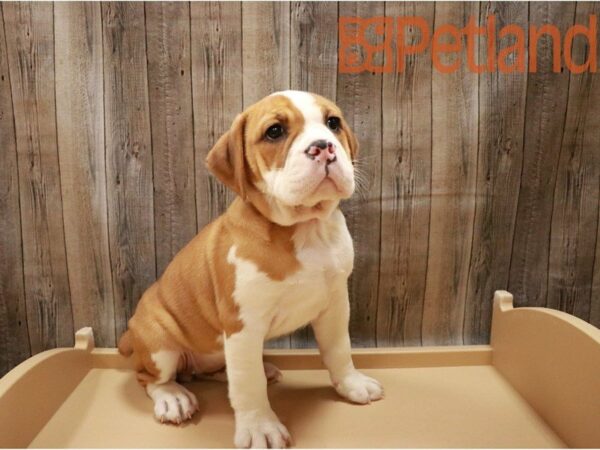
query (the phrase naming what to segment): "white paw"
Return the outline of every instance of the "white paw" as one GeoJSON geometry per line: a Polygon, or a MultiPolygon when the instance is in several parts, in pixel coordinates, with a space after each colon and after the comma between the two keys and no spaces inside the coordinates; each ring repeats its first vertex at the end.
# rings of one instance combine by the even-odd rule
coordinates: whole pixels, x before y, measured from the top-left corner
{"type": "Polygon", "coordinates": [[[147,387],[147,392],[154,402],[154,416],[162,423],[169,422],[179,424],[185,420],[189,420],[198,409],[198,403],[194,394],[181,385],[175,382],[170,382],[162,384],[149,384],[147,387]]]}
{"type": "Polygon", "coordinates": [[[273,364],[266,362],[264,362],[264,372],[267,379],[268,384],[271,384],[277,382],[282,378],[282,374],[278,367],[273,364]]]}
{"type": "Polygon", "coordinates": [[[353,402],[361,404],[366,404],[383,398],[384,392],[380,382],[357,371],[355,371],[344,377],[340,382],[334,384],[336,391],[343,397],[353,402]]]}
{"type": "Polygon", "coordinates": [[[234,439],[235,446],[239,448],[286,448],[291,442],[291,437],[285,426],[281,423],[273,411],[269,409],[266,411],[250,411],[236,412],[236,427],[234,439]]]}

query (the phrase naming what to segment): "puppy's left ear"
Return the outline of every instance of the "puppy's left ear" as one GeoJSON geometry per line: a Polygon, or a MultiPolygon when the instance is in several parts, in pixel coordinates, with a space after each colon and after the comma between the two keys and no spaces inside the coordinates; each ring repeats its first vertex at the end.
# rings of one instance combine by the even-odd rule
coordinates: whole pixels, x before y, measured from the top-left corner
{"type": "Polygon", "coordinates": [[[219,138],[213,148],[209,151],[205,162],[207,167],[220,181],[233,190],[245,200],[249,183],[246,172],[246,164],[244,138],[246,119],[245,114],[240,114],[235,119],[229,131],[219,138]]]}

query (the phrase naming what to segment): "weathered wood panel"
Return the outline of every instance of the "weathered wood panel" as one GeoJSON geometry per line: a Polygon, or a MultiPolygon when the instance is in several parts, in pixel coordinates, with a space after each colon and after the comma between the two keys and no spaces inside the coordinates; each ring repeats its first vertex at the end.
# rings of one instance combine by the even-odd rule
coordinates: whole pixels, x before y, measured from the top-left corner
{"type": "MultiPolygon", "coordinates": [[[[342,206],[350,232],[354,240],[355,258],[354,271],[349,282],[349,289],[351,300],[351,313],[350,326],[352,343],[356,346],[372,346],[376,345],[377,299],[379,278],[381,205],[381,164],[382,142],[381,138],[382,120],[381,116],[382,104],[381,92],[382,86],[382,75],[365,72],[358,74],[338,74],[336,101],[344,113],[360,144],[358,159],[355,166],[360,185],[353,197],[342,206]]],[[[363,3],[359,2],[341,2],[339,6],[339,16],[352,16],[367,17],[384,15],[384,4],[380,2],[363,3]]],[[[384,37],[375,33],[374,27],[369,27],[366,33],[370,42],[380,43],[384,37]]],[[[374,64],[379,66],[383,65],[383,53],[378,53],[374,58],[374,64]]]]}
{"type": "MultiPolygon", "coordinates": [[[[423,319],[423,344],[460,344],[463,340],[462,334],[470,259],[473,239],[473,226],[476,198],[478,115],[478,76],[466,68],[466,51],[463,47],[459,69],[453,73],[444,73],[434,70],[432,84],[432,133],[431,208],[427,275],[423,319]]],[[[480,15],[478,3],[435,3],[435,24],[452,24],[463,29],[471,16],[476,18],[480,15]]],[[[443,65],[451,65],[455,59],[445,54],[439,57],[443,65]]],[[[475,41],[475,54],[478,54],[478,42],[475,41]]]]}
{"type": "MultiPolygon", "coordinates": [[[[421,54],[406,55],[404,61],[396,61],[393,72],[383,74],[382,110],[388,112],[383,114],[382,133],[383,144],[381,178],[382,187],[381,202],[381,254],[379,272],[379,288],[377,318],[377,344],[381,346],[396,345],[420,345],[427,266],[431,178],[432,126],[431,98],[432,74],[431,54],[429,50],[421,54]],[[398,72],[398,64],[404,64],[402,71],[398,72]]],[[[422,17],[431,29],[433,25],[434,3],[386,3],[386,17],[412,16],[422,17]]],[[[417,27],[403,27],[405,42],[409,45],[417,45],[424,37],[417,27]]]]}
{"type": "MultiPolygon", "coordinates": [[[[486,120],[479,120],[479,143],[477,169],[477,190],[472,252],[468,278],[463,336],[465,344],[477,344],[489,342],[491,322],[493,291],[507,288],[518,195],[520,186],[523,152],[523,137],[527,80],[527,73],[503,73],[495,71],[482,73],[479,77],[479,117],[486,120]]],[[[500,30],[507,25],[515,24],[526,30],[529,4],[525,2],[499,3],[481,3],[480,23],[484,23],[487,16],[494,15],[496,19],[496,29],[500,30]]],[[[480,38],[479,62],[486,61],[488,50],[487,38],[480,38]]],[[[514,44],[515,39],[501,39],[497,33],[495,43],[497,49],[514,44]]]]}
{"type": "MultiPolygon", "coordinates": [[[[589,281],[593,276],[600,195],[600,78],[595,74],[586,72],[582,74],[570,74],[568,93],[568,104],[564,126],[555,186],[550,239],[547,306],[564,311],[589,321],[591,310],[591,285],[589,281]]],[[[587,25],[589,14],[600,15],[600,5],[591,3],[578,3],[576,7],[576,23],[587,25]]],[[[577,38],[571,47],[575,64],[583,64],[590,50],[586,42],[577,38]]]]}
{"type": "MultiPolygon", "coordinates": [[[[290,2],[243,2],[242,6],[243,100],[244,109],[269,94],[290,88],[290,2]]],[[[269,341],[266,346],[273,348],[285,348],[290,347],[290,336],[286,336],[269,341]]]]}
{"type": "Polygon", "coordinates": [[[152,157],[146,60],[144,9],[143,3],[128,2],[120,3],[107,2],[102,4],[104,67],[104,89],[107,190],[110,251],[113,288],[115,303],[115,324],[117,337],[123,333],[139,299],[147,287],[154,281],[156,274],[152,170],[152,157]]]}
{"type": "Polygon", "coordinates": [[[73,316],[74,328],[93,326],[97,346],[115,346],[114,303],[108,237],[104,135],[102,35],[100,3],[54,3],[55,33],[56,106],[58,141],[66,249],[71,295],[73,299],[73,316]]]}
{"type": "MultiPolygon", "coordinates": [[[[337,70],[337,4],[332,2],[292,2],[290,27],[291,39],[290,47],[294,52],[294,56],[290,58],[290,88],[296,90],[302,90],[316,93],[330,99],[335,100],[336,94],[337,70]]],[[[308,326],[298,331],[291,336],[291,345],[296,348],[317,347],[312,328],[308,326]]]]}
{"type": "Polygon", "coordinates": [[[154,197],[157,274],[159,277],[172,258],[197,233],[196,210],[192,100],[190,34],[190,12],[188,3],[149,2],[145,4],[146,15],[147,58],[154,172],[154,197]]]}
{"type": "Polygon", "coordinates": [[[242,8],[243,98],[244,107],[248,107],[265,96],[277,91],[289,89],[290,85],[290,2],[242,2],[242,8]]]}
{"type": "Polygon", "coordinates": [[[193,2],[191,6],[191,25],[192,37],[191,52],[193,95],[194,129],[196,156],[196,188],[198,229],[200,229],[220,215],[236,195],[209,173],[205,165],[205,158],[217,139],[228,130],[234,119],[243,109],[242,86],[243,88],[241,58],[242,60],[241,21],[242,4],[238,2],[193,2]]]}
{"type": "Polygon", "coordinates": [[[71,345],[73,341],[73,320],[66,258],[56,128],[54,55],[53,5],[49,3],[7,3],[4,7],[4,13],[15,120],[18,158],[25,286],[29,334],[32,352],[37,353],[46,349],[71,345]]]}
{"type": "Polygon", "coordinates": [[[290,4],[291,10],[290,28],[291,38],[290,47],[293,53],[290,57],[290,85],[292,89],[312,92],[333,100],[336,96],[337,74],[337,48],[338,44],[337,27],[337,13],[338,5],[333,2],[293,2],[290,4]]]}
{"type": "MultiPolygon", "coordinates": [[[[566,110],[569,79],[569,72],[556,73],[552,72],[552,39],[546,34],[539,39],[538,50],[537,72],[529,74],[526,101],[523,171],[520,188],[510,269],[509,290],[515,295],[515,305],[545,306],[547,301],[550,242],[553,203],[553,194],[555,186],[566,110]]],[[[530,23],[541,24],[550,21],[560,29],[561,37],[573,22],[575,3],[540,2],[530,4],[530,23]]]]}
{"type": "MultiPolygon", "coordinates": [[[[600,224],[597,230],[596,238],[595,261],[594,259],[592,286],[590,312],[590,317],[589,322],[595,326],[600,328],[600,257],[600,245],[597,244],[600,242],[600,224]]],[[[600,215],[599,217],[599,224],[600,222],[600,215]]]]}
{"type": "Polygon", "coordinates": [[[23,276],[23,258],[21,246],[22,242],[19,197],[19,187],[15,130],[10,81],[4,25],[2,18],[6,4],[0,4],[0,156],[2,160],[0,167],[0,234],[0,376],[31,355],[28,333],[23,276]]]}

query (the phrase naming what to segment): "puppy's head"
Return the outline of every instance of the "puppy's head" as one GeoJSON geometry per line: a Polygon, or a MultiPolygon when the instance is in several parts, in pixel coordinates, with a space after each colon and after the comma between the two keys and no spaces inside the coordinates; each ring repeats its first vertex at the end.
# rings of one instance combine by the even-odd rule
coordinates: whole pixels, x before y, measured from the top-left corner
{"type": "Polygon", "coordinates": [[[306,220],[325,218],[336,208],[340,200],[351,196],[355,187],[353,164],[358,148],[357,141],[337,106],[329,100],[314,94],[297,91],[284,91],[266,97],[250,107],[235,119],[229,131],[219,139],[206,158],[207,166],[219,179],[246,200],[251,202],[271,220],[282,225],[289,225],[306,220]]]}

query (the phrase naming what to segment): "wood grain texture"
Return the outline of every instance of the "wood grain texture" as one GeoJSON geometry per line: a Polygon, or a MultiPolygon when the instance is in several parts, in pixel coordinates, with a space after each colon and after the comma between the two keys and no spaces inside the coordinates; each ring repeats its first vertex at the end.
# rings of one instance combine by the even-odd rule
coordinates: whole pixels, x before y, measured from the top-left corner
{"type": "Polygon", "coordinates": [[[59,346],[72,346],[74,334],[68,273],[66,259],[60,174],[57,145],[55,100],[53,4],[49,3],[11,3],[4,6],[4,14],[15,118],[19,175],[25,286],[29,334],[32,354],[59,346]]]}
{"type": "MultiPolygon", "coordinates": [[[[473,237],[473,224],[476,200],[475,192],[476,186],[478,119],[478,77],[465,66],[466,51],[463,45],[462,59],[463,63],[455,73],[443,74],[434,68],[432,80],[432,178],[429,248],[425,299],[423,314],[423,344],[460,344],[463,340],[462,334],[469,268],[473,237]]],[[[478,18],[480,6],[476,3],[435,3],[435,24],[451,24],[463,28],[471,16],[478,18]]],[[[443,64],[448,65],[454,61],[454,57],[445,54],[440,58],[443,64]]],[[[475,41],[475,52],[478,53],[478,43],[475,41]]]]}
{"type": "Polygon", "coordinates": [[[291,38],[290,47],[294,55],[290,59],[290,84],[292,89],[312,92],[334,100],[336,96],[337,74],[337,53],[338,39],[337,34],[338,4],[331,2],[291,2],[290,6],[291,10],[290,29],[291,38]]]}
{"type": "Polygon", "coordinates": [[[31,355],[28,332],[23,273],[23,262],[19,194],[19,187],[15,129],[11,92],[11,83],[9,71],[3,17],[6,4],[0,4],[0,156],[2,160],[0,167],[0,234],[0,376],[31,355]]]}
{"type": "Polygon", "coordinates": [[[229,189],[208,172],[205,165],[205,158],[217,139],[228,130],[234,119],[243,109],[242,90],[243,86],[241,61],[242,57],[241,24],[242,5],[238,2],[193,2],[191,6],[191,30],[192,34],[191,55],[192,70],[196,172],[197,219],[199,230],[223,213],[235,196],[234,192],[229,189]]]}
{"type": "MultiPolygon", "coordinates": [[[[495,290],[507,288],[523,156],[523,137],[527,80],[527,73],[513,73],[507,74],[496,72],[481,74],[479,78],[479,117],[486,120],[479,120],[479,144],[477,168],[477,189],[472,249],[468,275],[463,336],[465,344],[482,344],[489,343],[493,294],[495,290]]],[[[481,3],[480,23],[484,23],[489,14],[496,17],[496,29],[500,30],[508,24],[515,24],[526,30],[529,7],[527,3],[511,2],[481,3]]],[[[488,43],[486,38],[480,38],[479,61],[486,61],[488,43]]],[[[495,44],[497,49],[514,44],[514,39],[500,39],[497,34],[495,44]]]]}
{"type": "Polygon", "coordinates": [[[274,92],[290,88],[290,2],[242,2],[242,9],[243,97],[244,109],[265,96],[274,92]]]}
{"type": "MultiPolygon", "coordinates": [[[[417,55],[408,55],[405,59],[403,71],[398,72],[398,60],[394,67],[394,72],[383,74],[382,110],[387,112],[383,116],[383,145],[381,177],[382,181],[381,208],[381,251],[377,319],[377,342],[378,346],[399,345],[421,345],[421,330],[427,268],[431,178],[431,122],[431,84],[432,68],[430,51],[417,55]]],[[[386,16],[394,18],[401,16],[416,16],[424,18],[429,27],[433,26],[434,3],[386,3],[386,16]]],[[[413,27],[403,29],[406,43],[414,46],[424,37],[413,27]]]]}
{"type": "MultiPolygon", "coordinates": [[[[548,307],[562,310],[588,321],[590,320],[592,287],[589,281],[593,276],[600,196],[600,79],[597,74],[586,72],[582,74],[570,74],[568,93],[568,102],[555,184],[550,239],[547,303],[548,307]]],[[[575,23],[587,25],[590,14],[600,15],[600,5],[592,3],[577,3],[575,23]]],[[[586,41],[578,39],[573,42],[572,52],[575,63],[582,64],[590,51],[586,41]]]]}
{"type": "Polygon", "coordinates": [[[99,3],[55,3],[54,8],[57,131],[67,259],[75,329],[85,326],[93,326],[97,346],[115,346],[114,305],[108,235],[104,138],[103,82],[101,11],[99,3]]]}
{"type": "MultiPolygon", "coordinates": [[[[566,114],[569,77],[568,71],[552,73],[552,59],[551,38],[545,34],[538,42],[538,72],[529,74],[527,89],[523,169],[519,195],[508,288],[515,298],[515,306],[546,306],[547,300],[548,276],[553,199],[566,114]]],[[[530,3],[530,22],[537,24],[551,22],[558,27],[563,37],[567,28],[573,24],[575,3],[530,3]]]]}
{"type": "MultiPolygon", "coordinates": [[[[242,26],[243,108],[247,107],[269,94],[290,88],[290,2],[242,2],[242,26]]],[[[285,336],[268,342],[266,346],[270,348],[290,348],[290,336],[285,336]]]]}
{"type": "Polygon", "coordinates": [[[118,337],[126,330],[127,320],[132,316],[138,301],[145,290],[156,279],[152,166],[152,157],[146,60],[144,9],[143,3],[127,2],[108,2],[102,4],[104,71],[104,116],[106,143],[106,171],[110,251],[113,288],[115,303],[115,325],[118,337]]]}
{"type": "MultiPolygon", "coordinates": [[[[359,142],[358,160],[355,165],[360,180],[357,191],[350,200],[341,205],[354,243],[355,257],[354,270],[349,282],[349,290],[351,302],[350,335],[354,346],[374,346],[376,342],[376,328],[379,260],[380,256],[381,184],[382,122],[381,118],[382,102],[381,95],[382,75],[365,72],[357,74],[339,74],[337,85],[337,101],[359,142]]],[[[341,2],[339,6],[339,16],[367,17],[384,15],[384,4],[380,2],[363,3],[359,2],[341,2]]],[[[374,27],[369,27],[366,33],[370,42],[380,43],[383,37],[374,33],[374,27]]],[[[374,64],[380,66],[383,62],[383,55],[379,52],[374,59],[374,64]]]]}
{"type": "Polygon", "coordinates": [[[600,242],[600,211],[599,213],[599,224],[596,235],[596,241],[595,256],[593,268],[592,288],[591,292],[590,317],[589,322],[600,329],[600,245],[597,244],[600,242]]]}
{"type": "Polygon", "coordinates": [[[190,12],[188,3],[149,2],[145,4],[146,16],[147,56],[153,156],[155,228],[157,273],[159,277],[174,255],[193,238],[197,231],[196,216],[195,181],[192,100],[190,38],[190,12]]]}
{"type": "MultiPolygon", "coordinates": [[[[336,96],[337,68],[337,4],[332,2],[293,2],[289,5],[291,9],[290,30],[291,38],[290,47],[295,55],[290,59],[290,89],[312,92],[333,100],[336,96]]],[[[311,326],[309,326],[297,331],[291,337],[291,346],[297,348],[311,348],[317,346],[311,326]]]]}

